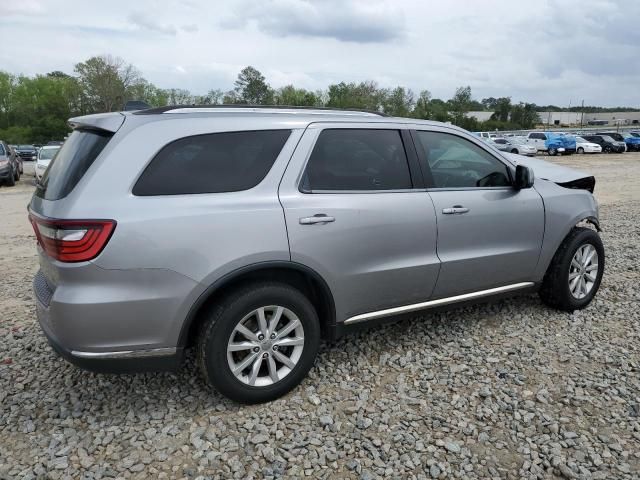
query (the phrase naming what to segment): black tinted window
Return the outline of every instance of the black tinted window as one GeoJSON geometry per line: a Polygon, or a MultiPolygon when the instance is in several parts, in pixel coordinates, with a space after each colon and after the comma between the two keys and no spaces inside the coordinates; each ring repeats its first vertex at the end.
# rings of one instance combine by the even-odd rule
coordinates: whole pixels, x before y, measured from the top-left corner
{"type": "Polygon", "coordinates": [[[254,187],[264,179],[283,147],[291,132],[290,130],[263,130],[207,134],[183,138],[166,145],[154,158],[147,167],[133,189],[133,194],[142,196],[232,192],[244,190],[254,187]]]}
{"type": "Polygon", "coordinates": [[[480,147],[465,139],[457,136],[438,132],[417,131],[418,143],[417,148],[421,148],[428,164],[422,167],[430,169],[433,179],[433,187],[438,188],[502,187],[511,185],[507,168],[504,164],[480,147]]]}
{"type": "Polygon", "coordinates": [[[303,180],[302,187],[304,191],[319,190],[377,190],[410,189],[412,185],[405,149],[399,131],[395,130],[369,129],[328,129],[321,132],[310,157],[303,180]]]}
{"type": "Polygon", "coordinates": [[[87,131],[77,130],[72,133],[58,152],[55,158],[45,172],[41,183],[36,190],[36,195],[48,200],[55,200],[65,197],[76,185],[109,141],[113,135],[109,132],[87,131]]]}
{"type": "Polygon", "coordinates": [[[3,157],[6,153],[3,145],[1,143],[0,146],[0,155],[3,155],[3,157]]]}

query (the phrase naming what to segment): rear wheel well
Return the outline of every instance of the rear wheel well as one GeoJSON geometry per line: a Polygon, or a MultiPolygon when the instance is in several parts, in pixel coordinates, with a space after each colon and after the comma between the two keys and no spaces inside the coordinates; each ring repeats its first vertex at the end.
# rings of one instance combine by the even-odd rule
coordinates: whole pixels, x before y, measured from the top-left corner
{"type": "Polygon", "coordinates": [[[225,279],[211,286],[198,300],[190,311],[180,336],[180,345],[187,347],[193,346],[200,327],[213,306],[230,293],[250,283],[266,281],[271,282],[279,282],[290,286],[298,290],[306,296],[315,308],[320,322],[321,334],[324,339],[331,339],[334,333],[335,319],[335,309],[332,295],[328,287],[317,273],[303,267],[281,266],[264,266],[247,269],[230,275],[225,279]]]}

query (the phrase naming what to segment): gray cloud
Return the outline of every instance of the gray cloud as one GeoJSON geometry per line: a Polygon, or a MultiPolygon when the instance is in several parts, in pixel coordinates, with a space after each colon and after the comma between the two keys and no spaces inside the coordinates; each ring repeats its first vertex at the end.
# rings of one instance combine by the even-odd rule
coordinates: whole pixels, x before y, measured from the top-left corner
{"type": "Polygon", "coordinates": [[[402,12],[390,2],[358,1],[346,2],[338,0],[313,1],[309,0],[265,0],[260,2],[244,2],[221,24],[229,28],[241,28],[251,21],[258,29],[267,34],[279,37],[291,36],[332,38],[341,41],[361,43],[384,42],[404,36],[404,18],[402,12]]]}
{"type": "Polygon", "coordinates": [[[134,12],[129,15],[129,21],[136,26],[141,29],[147,30],[167,35],[175,35],[177,32],[176,27],[170,24],[161,24],[157,22],[152,18],[146,14],[141,12],[134,12]]]}

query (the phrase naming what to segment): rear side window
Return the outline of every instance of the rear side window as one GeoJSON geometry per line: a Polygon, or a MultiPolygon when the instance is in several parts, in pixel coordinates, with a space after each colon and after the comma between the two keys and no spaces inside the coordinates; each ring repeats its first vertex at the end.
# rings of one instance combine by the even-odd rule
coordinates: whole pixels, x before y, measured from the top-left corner
{"type": "Polygon", "coordinates": [[[365,129],[328,129],[321,132],[310,157],[301,185],[303,191],[395,190],[412,188],[412,184],[405,150],[399,130],[365,129]]]}
{"type": "Polygon", "coordinates": [[[254,187],[265,178],[290,135],[291,130],[263,130],[217,133],[186,137],[173,142],[162,148],[145,169],[133,189],[133,194],[140,196],[215,193],[241,191],[254,187]]]}
{"type": "Polygon", "coordinates": [[[3,145],[1,143],[0,145],[0,155],[4,156],[6,153],[3,145]]]}
{"type": "Polygon", "coordinates": [[[36,195],[47,200],[58,200],[68,195],[77,184],[113,136],[111,132],[87,130],[75,130],[64,143],[44,175],[41,183],[36,190],[36,195]]]}

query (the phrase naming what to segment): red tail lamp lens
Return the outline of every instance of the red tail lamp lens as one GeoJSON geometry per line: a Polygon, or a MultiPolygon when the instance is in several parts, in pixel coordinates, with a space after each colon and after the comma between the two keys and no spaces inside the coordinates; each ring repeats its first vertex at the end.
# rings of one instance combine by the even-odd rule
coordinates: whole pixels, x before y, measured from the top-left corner
{"type": "Polygon", "coordinates": [[[116,226],[116,222],[112,220],[62,220],[52,219],[29,213],[29,219],[32,225],[39,244],[50,257],[63,262],[81,262],[93,259],[104,249],[116,226]]]}

